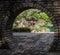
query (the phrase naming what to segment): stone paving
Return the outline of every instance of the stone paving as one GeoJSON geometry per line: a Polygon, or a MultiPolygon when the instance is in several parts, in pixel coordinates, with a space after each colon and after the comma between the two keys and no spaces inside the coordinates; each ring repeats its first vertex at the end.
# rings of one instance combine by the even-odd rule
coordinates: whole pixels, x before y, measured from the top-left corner
{"type": "Polygon", "coordinates": [[[46,34],[40,33],[42,34],[38,33],[26,33],[28,34],[24,33],[13,33],[13,41],[11,43],[11,40],[9,44],[8,42],[8,44],[11,50],[2,50],[2,53],[0,49],[0,55],[5,55],[3,54],[8,55],[22,55],[20,54],[25,55],[38,55],[43,54],[41,55],[46,55],[46,54],[50,48],[50,46],[51,46],[54,39],[54,34],[52,33],[44,33],[46,34]],[[7,51],[8,51],[8,52],[7,53],[7,51]]]}
{"type": "MultiPolygon", "coordinates": [[[[1,50],[0,48],[0,55],[11,55],[11,52],[8,50],[1,50]]],[[[60,55],[60,53],[58,52],[51,52],[47,54],[45,55],[60,55]]],[[[17,55],[16,53],[15,55],[17,55]]]]}

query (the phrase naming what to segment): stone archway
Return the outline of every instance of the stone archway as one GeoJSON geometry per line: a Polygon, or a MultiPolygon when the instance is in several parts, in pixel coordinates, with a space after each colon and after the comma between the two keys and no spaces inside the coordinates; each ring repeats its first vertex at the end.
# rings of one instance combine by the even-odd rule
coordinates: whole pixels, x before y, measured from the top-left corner
{"type": "MultiPolygon", "coordinates": [[[[53,15],[52,13],[51,15],[51,13],[48,9],[43,6],[42,7],[42,3],[41,5],[37,3],[20,3],[22,4],[18,3],[14,3],[13,6],[11,6],[9,11],[7,11],[7,14],[10,13],[8,14],[10,15],[5,15],[6,20],[5,18],[2,23],[3,24],[2,27],[2,33],[3,31],[2,36],[4,40],[5,38],[6,42],[7,40],[10,45],[10,43],[16,45],[15,44],[15,40],[13,40],[14,38],[13,39],[11,28],[12,30],[12,25],[16,16],[23,11],[30,8],[40,9],[40,10],[45,12],[50,16],[53,23],[55,29],[55,33],[57,33],[55,36],[55,37],[58,36],[58,29],[57,31],[58,27],[56,21],[53,15]],[[11,41],[12,42],[10,42],[10,41],[11,41]]],[[[16,47],[17,46],[12,46],[12,48],[16,47]]]]}

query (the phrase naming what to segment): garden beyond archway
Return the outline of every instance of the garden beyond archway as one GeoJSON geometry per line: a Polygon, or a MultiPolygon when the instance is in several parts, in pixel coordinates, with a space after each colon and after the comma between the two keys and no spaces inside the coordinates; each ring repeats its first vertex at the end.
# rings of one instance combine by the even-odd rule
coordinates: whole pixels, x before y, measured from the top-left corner
{"type": "Polygon", "coordinates": [[[15,21],[14,21],[12,29],[14,30],[12,31],[19,32],[28,32],[35,33],[38,32],[36,33],[42,32],[46,32],[44,33],[49,32],[54,32],[54,29],[53,24],[50,17],[44,12],[40,11],[42,10],[34,9],[29,9],[25,11],[24,11],[16,17],[15,21]]]}
{"type": "MultiPolygon", "coordinates": [[[[20,46],[22,49],[20,49],[20,51],[22,54],[29,54],[29,52],[27,50],[25,50],[25,48],[27,49],[27,47],[28,47],[28,49],[30,49],[31,48],[32,49],[33,48],[28,46],[29,44],[27,44],[27,47],[25,46],[24,49],[22,48],[22,45],[25,45],[21,43],[24,43],[24,40],[23,41],[21,41],[22,38],[20,40],[19,37],[18,38],[13,36],[12,27],[16,17],[17,17],[17,15],[26,10],[28,10],[28,9],[38,9],[38,10],[41,10],[41,12],[45,12],[51,18],[52,24],[53,24],[55,31],[54,31],[54,38],[56,38],[54,39],[54,43],[52,42],[53,44],[51,46],[50,45],[48,45],[48,49],[50,49],[50,47],[52,46],[53,47],[53,51],[56,47],[57,44],[55,44],[57,41],[58,40],[58,32],[59,32],[59,29],[58,29],[59,27],[58,27],[58,24],[56,23],[57,22],[53,14],[53,12],[51,13],[51,11],[52,9],[49,9],[47,8],[47,3],[46,6],[42,5],[42,3],[45,4],[44,2],[41,3],[42,2],[38,3],[39,1],[37,1],[37,3],[34,2],[34,3],[32,2],[31,3],[27,1],[27,2],[24,3],[24,2],[23,2],[20,4],[20,2],[17,2],[15,3],[15,2],[11,2],[11,4],[8,5],[11,5],[10,8],[8,7],[9,9],[7,11],[5,10],[6,12],[4,13],[3,11],[3,22],[1,22],[2,23],[2,26],[1,26],[2,28],[1,29],[2,39],[8,42],[10,49],[14,50],[12,51],[12,54],[14,52],[14,54],[18,52],[16,51],[16,47],[18,48],[19,51],[19,47],[17,46],[18,43],[21,42],[20,44],[21,44],[21,46],[20,46]],[[23,49],[24,51],[21,50],[23,49]],[[18,41],[17,39],[19,39],[18,41]],[[2,32],[4,32],[2,33],[2,32]],[[5,14],[6,13],[6,14],[5,14]],[[56,40],[56,41],[55,40],[56,40]],[[54,46],[55,46],[55,47],[54,46]],[[28,53],[27,52],[28,52],[28,53]]],[[[33,38],[31,38],[31,39],[33,39],[33,40],[31,40],[33,44],[32,44],[32,46],[35,46],[38,47],[37,50],[35,49],[36,51],[33,51],[31,52],[32,55],[32,52],[34,52],[35,55],[35,52],[38,52],[39,54],[41,53],[39,53],[40,50],[39,49],[40,47],[38,42],[38,46],[33,43],[37,43],[33,41],[32,41],[37,39],[38,40],[39,37],[38,38],[35,38],[33,37],[33,38]],[[37,51],[38,49],[39,51],[37,51]]],[[[28,43],[30,43],[28,41],[30,38],[24,39],[27,40],[28,43]]],[[[40,51],[45,53],[45,51],[40,51]]],[[[36,20],[34,19],[34,23],[36,20]]],[[[26,38],[24,36],[21,37],[26,38]]],[[[31,34],[29,34],[29,37],[31,34]]],[[[42,35],[45,36],[45,35],[42,35]]],[[[36,41],[39,42],[39,41],[36,41]]],[[[45,44],[46,42],[45,43],[43,42],[45,44]]],[[[36,35],[35,36],[36,37],[36,35]]],[[[29,50],[29,51],[31,51],[29,50]]],[[[44,20],[43,20],[44,21],[44,20]]],[[[30,22],[30,21],[29,21],[30,22]]],[[[38,36],[39,36],[39,35],[38,36]]],[[[41,45],[41,44],[40,45],[41,45]]],[[[44,47],[45,48],[45,47],[44,47]]],[[[47,52],[47,51],[46,52],[47,52]]]]}

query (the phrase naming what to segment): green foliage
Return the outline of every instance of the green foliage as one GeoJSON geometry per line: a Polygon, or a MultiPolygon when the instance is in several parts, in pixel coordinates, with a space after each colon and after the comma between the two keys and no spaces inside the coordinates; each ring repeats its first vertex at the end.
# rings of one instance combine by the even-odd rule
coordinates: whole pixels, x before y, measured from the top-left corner
{"type": "Polygon", "coordinates": [[[15,25],[14,27],[13,25],[13,30],[17,31],[17,30],[21,32],[24,31],[24,32],[28,30],[31,31],[32,30],[36,30],[38,33],[38,31],[42,31],[43,29],[46,30],[44,29],[49,28],[51,32],[54,32],[54,27],[50,25],[51,26],[46,25],[49,23],[52,24],[51,18],[44,12],[42,12],[37,9],[29,9],[25,11],[24,11],[17,16],[14,23],[15,25]],[[36,28],[28,26],[29,27],[23,27],[25,28],[22,27],[18,28],[18,24],[20,24],[16,21],[22,22],[26,22],[24,21],[28,22],[26,21],[31,19],[34,18],[34,19],[39,21],[36,21],[42,23],[42,27],[40,24],[40,28],[36,28]],[[44,23],[45,23],[45,24],[44,25],[44,23]]]}

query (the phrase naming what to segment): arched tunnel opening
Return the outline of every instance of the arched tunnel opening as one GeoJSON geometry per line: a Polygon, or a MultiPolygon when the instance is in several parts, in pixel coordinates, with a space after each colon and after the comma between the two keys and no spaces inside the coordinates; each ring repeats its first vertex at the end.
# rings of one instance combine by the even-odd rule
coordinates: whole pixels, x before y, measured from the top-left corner
{"type": "Polygon", "coordinates": [[[15,32],[26,32],[35,33],[46,32],[44,33],[49,32],[54,32],[55,31],[54,28],[53,24],[50,17],[44,12],[41,12],[41,10],[35,9],[30,9],[26,10],[21,13],[16,17],[14,22],[13,25],[12,30],[15,32]]]}
{"type": "MultiPolygon", "coordinates": [[[[32,9],[28,9],[23,11],[23,12],[20,13],[15,19],[12,26],[13,36],[15,36],[16,38],[19,38],[17,36],[19,36],[21,38],[21,37],[24,38],[23,36],[25,36],[25,39],[24,40],[20,40],[24,42],[26,42],[26,44],[24,45],[24,44],[21,44],[24,47],[26,45],[26,46],[28,45],[31,46],[31,48],[33,48],[33,45],[31,43],[36,42],[37,41],[37,42],[40,43],[41,41],[43,42],[46,41],[47,44],[46,47],[48,47],[49,44],[51,45],[49,48],[51,48],[51,47],[53,44],[55,38],[55,28],[54,28],[54,25],[51,18],[46,13],[38,9],[34,9],[32,8],[32,9]],[[30,36],[30,38],[34,38],[33,40],[32,39],[29,39],[29,36],[30,36]],[[27,44],[27,43],[30,43],[30,44],[27,44]],[[48,44],[47,42],[49,42],[48,44]],[[41,39],[41,38],[43,38],[41,39]],[[44,39],[44,38],[46,38],[44,39]],[[26,40],[24,41],[24,40],[26,40]],[[37,41],[37,40],[39,40],[37,41]],[[36,38],[36,39],[35,38],[36,38]],[[34,41],[33,41],[34,40],[34,41]],[[39,41],[39,42],[38,41],[39,41]],[[31,45],[32,45],[32,46],[31,45]]],[[[46,50],[49,50],[46,48],[46,50]]],[[[45,45],[43,44],[43,45],[45,45]]],[[[21,43],[21,42],[20,42],[21,43]]],[[[37,43],[36,43],[37,44],[37,43]]],[[[41,45],[41,44],[40,44],[41,45]]],[[[28,48],[28,47],[27,47],[28,48]]],[[[37,48],[37,47],[36,47],[37,48]]],[[[42,48],[42,47],[41,47],[42,48]]]]}
{"type": "Polygon", "coordinates": [[[9,45],[3,46],[6,50],[6,46],[7,48],[8,49],[13,49],[11,48],[16,49],[14,51],[18,49],[20,52],[21,53],[25,53],[25,50],[27,53],[27,49],[29,51],[28,54],[30,51],[30,49],[32,54],[32,49],[36,50],[33,52],[37,52],[37,50],[42,51],[45,49],[45,51],[51,50],[50,49],[53,45],[53,43],[55,39],[55,30],[53,22],[55,22],[49,17],[51,16],[46,15],[48,14],[43,11],[38,9],[36,9],[30,8],[32,9],[27,9],[18,14],[19,15],[15,17],[13,21],[13,22],[11,22],[12,20],[9,19],[9,20],[6,26],[6,30],[9,31],[3,36],[7,36],[3,38],[5,38],[6,39],[7,43],[4,43],[9,45]],[[7,30],[8,26],[10,26],[11,25],[11,29],[9,30],[8,28],[7,30]],[[10,25],[8,25],[9,23],[10,25]]]}
{"type": "Polygon", "coordinates": [[[3,45],[5,45],[5,43],[7,43],[7,45],[5,46],[4,47],[3,49],[8,49],[9,47],[9,49],[13,51],[10,53],[15,54],[17,53],[22,54],[40,54],[42,53],[40,52],[45,53],[47,52],[51,49],[55,50],[56,48],[57,43],[56,43],[58,39],[58,32],[60,31],[57,30],[58,28],[56,21],[53,16],[51,12],[47,9],[44,8],[46,7],[39,7],[35,6],[35,3],[34,6],[30,7],[23,7],[23,8],[16,6],[19,8],[14,8],[9,11],[10,12],[9,15],[11,16],[6,16],[5,14],[5,18],[7,19],[3,20],[2,25],[3,23],[2,28],[2,33],[3,31],[2,36],[3,38],[1,39],[5,41],[2,42],[5,42],[3,45]],[[8,48],[6,48],[7,47],[8,45],[8,48]]]}

